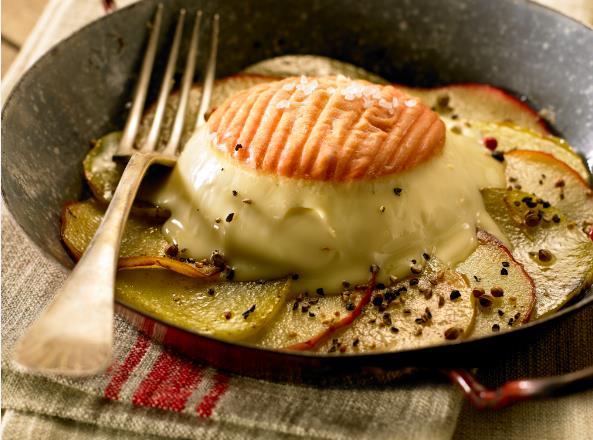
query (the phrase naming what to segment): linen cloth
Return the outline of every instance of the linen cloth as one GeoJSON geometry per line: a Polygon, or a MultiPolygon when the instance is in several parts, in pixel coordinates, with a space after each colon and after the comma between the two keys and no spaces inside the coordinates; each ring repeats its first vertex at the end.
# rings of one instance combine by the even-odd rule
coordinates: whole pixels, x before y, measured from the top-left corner
{"type": "MultiPolygon", "coordinates": [[[[24,375],[13,370],[7,359],[15,340],[36,316],[66,276],[61,268],[41,254],[26,238],[6,209],[2,205],[2,338],[2,405],[6,412],[2,423],[4,439],[49,438],[197,438],[236,439],[243,438],[403,438],[407,439],[472,438],[480,433],[488,437],[513,438],[512,434],[522,432],[524,438],[586,438],[593,430],[592,417],[593,391],[565,399],[528,403],[496,414],[490,413],[478,414],[471,408],[464,406],[456,432],[456,425],[462,404],[460,393],[447,383],[409,380],[379,385],[351,385],[324,387],[302,386],[274,383],[224,374],[206,366],[196,364],[167,351],[140,334],[120,318],[116,318],[115,363],[108,373],[94,378],[81,380],[53,379],[24,375]]],[[[3,84],[3,97],[24,69],[53,43],[102,13],[99,2],[94,0],[51,0],[38,26],[3,84]]],[[[572,336],[583,341],[579,362],[566,362],[571,353],[558,356],[553,347],[556,342],[565,345],[562,333],[525,356],[484,371],[484,379],[498,384],[502,379],[537,373],[530,362],[545,364],[550,357],[558,362],[554,371],[542,371],[552,374],[562,365],[572,368],[593,363],[591,346],[593,338],[585,339],[586,328],[593,329],[593,313],[588,313],[572,336]]],[[[120,7],[132,2],[119,0],[120,7]]]]}

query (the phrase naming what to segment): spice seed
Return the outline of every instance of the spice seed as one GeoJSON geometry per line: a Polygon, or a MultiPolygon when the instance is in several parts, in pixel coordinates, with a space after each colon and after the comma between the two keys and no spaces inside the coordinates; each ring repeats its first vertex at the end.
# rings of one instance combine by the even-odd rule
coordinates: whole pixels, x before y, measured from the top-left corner
{"type": "Polygon", "coordinates": [[[496,287],[491,288],[490,292],[493,297],[498,298],[502,297],[504,294],[504,292],[502,288],[498,286],[494,286],[496,287]]]}
{"type": "Polygon", "coordinates": [[[524,220],[526,225],[528,226],[533,227],[538,225],[540,220],[538,215],[531,211],[525,215],[525,219],[524,220]]]}
{"type": "Polygon", "coordinates": [[[540,261],[544,262],[548,262],[552,260],[553,255],[549,250],[545,249],[540,249],[538,252],[538,257],[540,261]]]}
{"type": "Polygon", "coordinates": [[[176,244],[172,244],[168,246],[165,251],[165,254],[170,257],[174,257],[177,256],[178,252],[179,252],[178,245],[176,244]]]}
{"type": "Polygon", "coordinates": [[[256,308],[256,306],[254,303],[249,309],[242,313],[243,318],[246,319],[248,318],[250,314],[254,312],[256,308]]]}
{"type": "Polygon", "coordinates": [[[459,329],[455,327],[450,327],[452,328],[448,328],[445,332],[444,335],[447,340],[454,340],[458,338],[460,334],[460,330],[459,329]]]}
{"type": "Polygon", "coordinates": [[[452,290],[450,294],[450,298],[452,301],[457,299],[461,297],[461,294],[459,290],[452,290]]]}
{"type": "Polygon", "coordinates": [[[485,294],[485,293],[484,289],[480,288],[474,288],[472,292],[473,296],[477,298],[478,298],[485,294]]]}
{"type": "Polygon", "coordinates": [[[410,267],[410,271],[414,274],[419,274],[421,273],[423,268],[422,267],[420,264],[414,264],[410,267]]]}
{"type": "Polygon", "coordinates": [[[479,298],[479,302],[481,306],[486,308],[491,306],[492,304],[492,300],[490,296],[488,295],[484,295],[479,298]]]}

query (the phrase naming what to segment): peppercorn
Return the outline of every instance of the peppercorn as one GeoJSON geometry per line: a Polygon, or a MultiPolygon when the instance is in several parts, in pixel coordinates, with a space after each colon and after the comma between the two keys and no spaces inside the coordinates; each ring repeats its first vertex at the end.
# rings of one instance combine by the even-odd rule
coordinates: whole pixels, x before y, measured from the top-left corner
{"type": "Polygon", "coordinates": [[[475,287],[472,291],[473,296],[477,298],[478,298],[485,294],[485,292],[483,288],[475,287]]]}
{"type": "Polygon", "coordinates": [[[545,249],[540,249],[538,252],[538,257],[540,261],[544,262],[548,262],[552,260],[553,255],[549,250],[545,249]]]}
{"type": "Polygon", "coordinates": [[[450,327],[452,328],[448,328],[444,333],[445,339],[450,340],[454,340],[458,338],[460,334],[460,329],[455,327],[450,327]]]}
{"type": "Polygon", "coordinates": [[[494,286],[496,287],[491,288],[490,292],[493,297],[498,298],[503,296],[504,294],[504,292],[502,288],[498,286],[494,286]]]}

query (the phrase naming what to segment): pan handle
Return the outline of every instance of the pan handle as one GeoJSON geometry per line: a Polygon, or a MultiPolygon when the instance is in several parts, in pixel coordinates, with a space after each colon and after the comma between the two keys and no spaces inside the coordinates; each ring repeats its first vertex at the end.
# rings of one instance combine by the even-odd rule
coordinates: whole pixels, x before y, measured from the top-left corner
{"type": "Polygon", "coordinates": [[[593,365],[581,370],[561,375],[548,377],[512,380],[507,382],[495,389],[488,388],[481,384],[470,371],[462,369],[443,370],[453,383],[457,384],[474,407],[479,410],[497,410],[514,404],[518,402],[531,399],[564,395],[583,390],[593,386],[593,365]]]}

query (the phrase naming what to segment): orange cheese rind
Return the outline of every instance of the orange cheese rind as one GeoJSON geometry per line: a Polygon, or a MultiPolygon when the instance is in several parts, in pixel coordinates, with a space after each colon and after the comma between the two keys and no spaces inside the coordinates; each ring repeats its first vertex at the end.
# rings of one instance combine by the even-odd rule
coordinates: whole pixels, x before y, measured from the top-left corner
{"type": "Polygon", "coordinates": [[[346,181],[375,178],[405,171],[425,161],[442,150],[445,140],[445,126],[436,114],[417,99],[390,85],[380,85],[360,80],[351,80],[345,77],[310,77],[302,76],[257,85],[234,95],[226,100],[208,119],[208,128],[217,148],[252,169],[287,177],[326,181],[346,181]]]}

